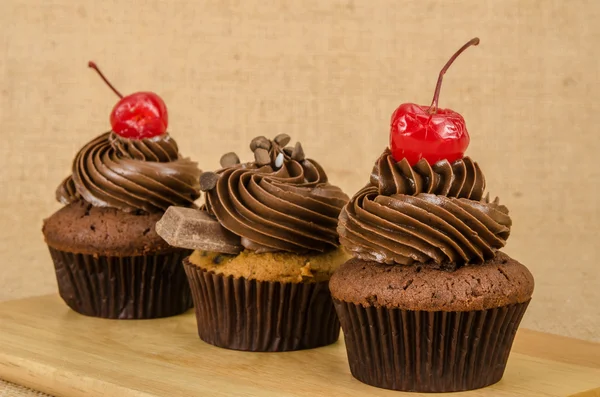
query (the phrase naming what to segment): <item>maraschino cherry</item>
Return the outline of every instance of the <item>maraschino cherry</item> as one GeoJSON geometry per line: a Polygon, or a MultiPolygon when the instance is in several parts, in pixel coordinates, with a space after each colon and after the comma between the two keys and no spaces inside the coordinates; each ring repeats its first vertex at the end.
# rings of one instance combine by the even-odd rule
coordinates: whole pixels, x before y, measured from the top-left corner
{"type": "Polygon", "coordinates": [[[114,106],[110,116],[110,121],[113,131],[118,135],[124,138],[133,139],[138,139],[149,138],[161,135],[166,132],[168,124],[168,115],[166,106],[164,102],[157,94],[150,92],[138,92],[124,97],[106,78],[95,63],[90,61],[87,65],[96,71],[108,86],[112,89],[115,94],[121,98],[119,102],[114,106]]]}
{"type": "Polygon", "coordinates": [[[451,162],[462,158],[470,140],[463,117],[458,113],[450,109],[442,109],[438,108],[439,95],[444,74],[459,55],[470,46],[479,44],[479,38],[473,38],[459,49],[449,60],[440,72],[432,102],[430,106],[424,106],[411,103],[406,103],[399,106],[391,116],[390,149],[395,160],[400,161],[404,158],[412,165],[416,164],[422,157],[430,164],[434,164],[439,161],[445,159],[451,162]]]}

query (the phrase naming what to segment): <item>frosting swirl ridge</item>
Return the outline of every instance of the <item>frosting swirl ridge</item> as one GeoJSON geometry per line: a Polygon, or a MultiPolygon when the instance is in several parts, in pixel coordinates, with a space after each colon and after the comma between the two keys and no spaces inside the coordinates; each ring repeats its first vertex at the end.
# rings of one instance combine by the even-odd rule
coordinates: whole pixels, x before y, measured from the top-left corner
{"type": "Polygon", "coordinates": [[[467,156],[450,164],[447,160],[442,160],[431,166],[425,159],[421,159],[418,163],[411,167],[406,158],[396,163],[388,147],[384,152],[378,159],[374,165],[370,180],[371,185],[376,186],[380,195],[404,194],[413,195],[421,193],[428,193],[450,197],[466,198],[473,200],[481,200],[485,189],[485,178],[478,164],[467,156]]]}
{"type": "Polygon", "coordinates": [[[233,164],[215,172],[218,177],[213,185],[207,191],[207,211],[215,217],[223,227],[241,238],[241,243],[245,248],[259,252],[284,251],[301,253],[311,251],[322,252],[338,246],[337,222],[340,211],[348,201],[348,196],[339,188],[328,183],[327,175],[323,169],[315,160],[305,159],[299,143],[295,149],[281,147],[276,140],[270,141],[262,137],[261,143],[258,147],[254,139],[252,146],[257,161],[243,164],[233,164]]]}
{"type": "Polygon", "coordinates": [[[201,172],[195,162],[180,156],[176,142],[167,134],[152,138],[142,139],[128,139],[122,138],[111,132],[107,132],[94,139],[83,147],[76,156],[72,166],[72,175],[66,178],[57,189],[56,195],[58,200],[65,204],[82,199],[97,207],[113,207],[128,212],[140,211],[151,212],[165,211],[170,205],[191,206],[199,196],[199,176],[201,172]]]}
{"type": "Polygon", "coordinates": [[[358,258],[392,264],[434,263],[441,266],[454,267],[470,263],[480,263],[495,256],[498,249],[504,246],[509,235],[512,222],[504,205],[500,205],[497,198],[491,203],[488,196],[484,198],[485,180],[479,166],[467,157],[452,163],[441,161],[431,166],[423,160],[411,167],[405,159],[397,163],[387,149],[376,162],[368,185],[357,193],[341,212],[338,227],[341,243],[358,258]]]}

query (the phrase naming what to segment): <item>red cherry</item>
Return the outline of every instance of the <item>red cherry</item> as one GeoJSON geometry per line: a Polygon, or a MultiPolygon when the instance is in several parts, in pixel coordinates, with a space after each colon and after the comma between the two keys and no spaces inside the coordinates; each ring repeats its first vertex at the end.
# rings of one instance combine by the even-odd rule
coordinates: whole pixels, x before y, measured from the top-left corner
{"type": "Polygon", "coordinates": [[[132,139],[138,139],[149,138],[161,135],[166,132],[168,124],[168,115],[166,106],[164,102],[157,94],[150,92],[139,92],[123,97],[105,77],[94,62],[89,62],[88,66],[96,71],[105,82],[121,99],[115,106],[112,111],[110,117],[110,121],[113,131],[121,137],[132,139]]]}
{"type": "Polygon", "coordinates": [[[110,120],[113,131],[119,135],[126,138],[136,139],[149,138],[166,133],[168,122],[168,115],[166,106],[164,102],[157,94],[150,92],[139,92],[127,96],[123,98],[116,104],[111,113],[110,120]]]}
{"type": "Polygon", "coordinates": [[[422,157],[430,164],[433,164],[441,160],[445,159],[451,162],[462,158],[470,140],[464,118],[458,113],[450,109],[438,109],[438,103],[442,80],[445,73],[457,57],[470,46],[479,44],[479,38],[474,38],[461,47],[449,60],[440,72],[431,106],[424,106],[411,103],[406,103],[399,106],[394,112],[391,119],[390,148],[393,156],[398,162],[404,158],[412,165],[416,164],[422,157]]]}

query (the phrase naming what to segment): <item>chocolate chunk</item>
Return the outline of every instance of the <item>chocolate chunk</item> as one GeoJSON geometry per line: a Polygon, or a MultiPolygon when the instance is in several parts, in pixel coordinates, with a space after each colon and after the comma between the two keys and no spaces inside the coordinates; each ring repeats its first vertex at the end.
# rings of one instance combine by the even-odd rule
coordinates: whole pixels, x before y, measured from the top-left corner
{"type": "Polygon", "coordinates": [[[230,254],[238,254],[243,248],[241,245],[240,237],[223,228],[220,223],[204,211],[188,208],[172,206],[168,208],[164,215],[156,224],[156,231],[166,242],[175,247],[230,254]]]}
{"type": "Polygon", "coordinates": [[[261,148],[257,148],[254,152],[256,163],[259,165],[267,165],[271,163],[271,158],[269,153],[267,149],[261,148]]]}
{"type": "Polygon", "coordinates": [[[222,168],[226,168],[235,166],[236,165],[240,164],[240,160],[236,153],[232,152],[230,152],[223,155],[220,160],[220,164],[222,168]]]}
{"type": "Polygon", "coordinates": [[[271,142],[265,137],[264,136],[260,136],[253,139],[250,144],[250,148],[253,152],[254,151],[258,148],[262,148],[268,150],[269,150],[271,146],[271,142]]]}
{"type": "Polygon", "coordinates": [[[200,176],[199,183],[200,181],[200,190],[205,192],[210,190],[214,188],[219,178],[219,175],[213,172],[203,172],[200,176]]]}
{"type": "Polygon", "coordinates": [[[285,134],[279,134],[274,138],[274,142],[276,142],[279,146],[283,147],[287,145],[290,142],[291,138],[289,135],[285,134]]]}
{"type": "Polygon", "coordinates": [[[296,145],[295,145],[291,155],[292,159],[296,160],[297,161],[301,161],[305,159],[305,155],[302,147],[300,143],[301,142],[296,142],[296,145]]]}

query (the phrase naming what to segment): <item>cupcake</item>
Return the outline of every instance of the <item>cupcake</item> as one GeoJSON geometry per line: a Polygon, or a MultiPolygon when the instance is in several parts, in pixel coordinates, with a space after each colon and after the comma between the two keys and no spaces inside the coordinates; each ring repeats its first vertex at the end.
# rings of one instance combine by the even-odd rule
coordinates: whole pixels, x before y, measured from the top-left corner
{"type": "Polygon", "coordinates": [[[329,291],[329,280],[334,271],[349,258],[338,242],[337,217],[349,198],[339,188],[329,184],[325,172],[316,161],[305,158],[301,144],[286,148],[290,137],[283,134],[270,141],[264,137],[255,138],[250,145],[256,161],[241,164],[237,155],[229,153],[222,157],[220,171],[203,173],[200,178],[201,190],[206,191],[206,204],[200,211],[175,207],[170,208],[157,225],[157,232],[172,245],[196,250],[184,263],[194,302],[199,336],[205,342],[228,349],[273,352],[313,348],[334,343],[339,337],[340,327],[329,291]]]}
{"type": "MultiPolygon", "coordinates": [[[[84,315],[117,319],[144,319],[171,316],[182,313],[192,306],[191,295],[181,261],[192,251],[170,246],[156,233],[155,224],[170,205],[193,207],[199,196],[199,170],[196,163],[180,156],[177,144],[166,131],[168,120],[166,106],[160,97],[151,92],[141,92],[124,97],[112,88],[122,98],[113,109],[111,116],[112,131],[100,135],[84,146],[77,154],[72,166],[72,173],[58,187],[56,197],[64,206],[44,221],[43,233],[54,264],[60,296],[71,309],[84,315]]],[[[90,66],[99,71],[91,62],[90,66]]]]}
{"type": "Polygon", "coordinates": [[[534,280],[527,268],[499,250],[505,245],[512,223],[506,207],[485,194],[485,177],[478,164],[463,154],[469,142],[464,120],[457,112],[436,107],[441,78],[452,61],[470,45],[478,44],[477,38],[462,47],[442,70],[432,105],[402,104],[392,116],[390,145],[376,161],[368,184],[351,198],[340,214],[338,229],[341,243],[355,256],[339,268],[330,281],[331,292],[344,334],[351,373],[358,380],[377,387],[405,391],[428,392],[450,392],[477,389],[497,382],[502,378],[515,334],[533,293],[534,280]]]}

